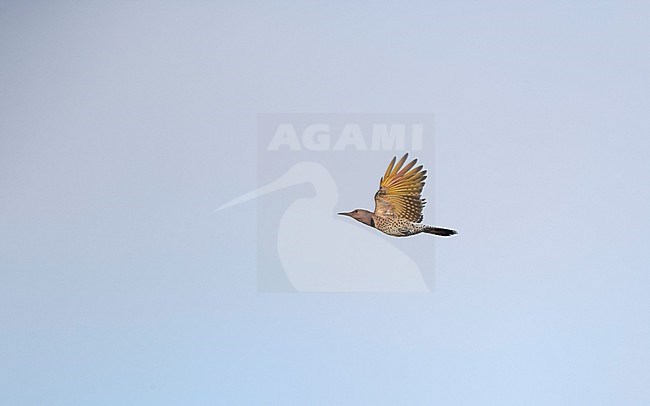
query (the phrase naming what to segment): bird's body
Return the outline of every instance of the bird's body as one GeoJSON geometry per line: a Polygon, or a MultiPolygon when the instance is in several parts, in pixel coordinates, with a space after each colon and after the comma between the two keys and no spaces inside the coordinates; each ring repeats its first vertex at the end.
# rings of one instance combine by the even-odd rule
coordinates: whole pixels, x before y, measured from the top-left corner
{"type": "Polygon", "coordinates": [[[414,160],[403,167],[409,154],[405,154],[396,165],[396,157],[393,158],[380,182],[380,187],[375,196],[375,209],[373,213],[363,209],[357,209],[350,212],[338,214],[349,216],[388,235],[399,237],[415,235],[423,232],[447,237],[458,233],[454,230],[430,226],[420,223],[423,219],[422,210],[426,203],[425,199],[421,198],[421,193],[425,183],[426,173],[422,165],[413,168],[418,160],[414,160]]]}
{"type": "Polygon", "coordinates": [[[415,235],[423,232],[441,235],[451,235],[456,233],[451,230],[444,232],[443,229],[438,228],[419,223],[412,222],[402,218],[387,216],[380,216],[374,215],[373,218],[375,225],[374,227],[386,234],[393,236],[399,237],[415,235]]]}

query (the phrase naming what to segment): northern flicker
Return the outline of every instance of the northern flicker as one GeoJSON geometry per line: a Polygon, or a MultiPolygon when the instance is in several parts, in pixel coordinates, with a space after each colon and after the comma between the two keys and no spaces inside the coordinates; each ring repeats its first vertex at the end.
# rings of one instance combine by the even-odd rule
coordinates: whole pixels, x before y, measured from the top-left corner
{"type": "Polygon", "coordinates": [[[391,161],[384,175],[381,179],[379,189],[375,195],[375,208],[373,212],[363,209],[356,209],[350,212],[343,212],[337,214],[349,216],[360,222],[376,229],[388,235],[400,237],[418,234],[422,232],[442,236],[450,236],[458,233],[454,230],[426,225],[421,223],[423,219],[422,210],[426,202],[420,195],[425,184],[426,172],[421,165],[414,168],[417,158],[404,166],[409,154],[405,154],[396,164],[396,156],[391,161]]]}

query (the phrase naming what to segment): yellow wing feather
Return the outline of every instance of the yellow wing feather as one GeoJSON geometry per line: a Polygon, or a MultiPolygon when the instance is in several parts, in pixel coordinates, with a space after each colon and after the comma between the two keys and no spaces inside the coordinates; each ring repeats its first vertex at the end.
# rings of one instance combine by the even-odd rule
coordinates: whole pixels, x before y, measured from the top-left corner
{"type": "Polygon", "coordinates": [[[416,222],[422,221],[422,210],[426,202],[421,197],[421,193],[424,186],[427,172],[422,165],[415,167],[416,159],[404,166],[409,154],[405,154],[396,164],[396,156],[392,159],[384,175],[380,181],[380,187],[378,191],[375,195],[375,214],[381,216],[394,216],[416,222]]]}

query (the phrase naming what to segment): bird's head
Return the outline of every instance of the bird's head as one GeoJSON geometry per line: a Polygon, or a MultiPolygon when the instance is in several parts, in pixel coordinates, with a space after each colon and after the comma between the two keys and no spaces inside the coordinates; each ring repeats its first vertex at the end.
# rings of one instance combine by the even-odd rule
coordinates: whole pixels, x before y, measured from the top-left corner
{"type": "Polygon", "coordinates": [[[351,217],[358,221],[367,225],[372,225],[372,213],[367,210],[363,209],[356,209],[349,212],[341,212],[337,214],[351,217]]]}

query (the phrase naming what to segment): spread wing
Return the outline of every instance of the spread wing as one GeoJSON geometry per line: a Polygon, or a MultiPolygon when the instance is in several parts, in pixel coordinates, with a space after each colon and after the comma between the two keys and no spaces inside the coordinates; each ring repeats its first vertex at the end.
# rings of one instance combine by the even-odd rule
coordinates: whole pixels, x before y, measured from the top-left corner
{"type": "Polygon", "coordinates": [[[413,222],[421,222],[423,218],[422,213],[422,209],[426,203],[425,199],[421,198],[421,193],[425,184],[426,172],[421,165],[414,168],[417,159],[412,161],[404,166],[409,154],[405,154],[396,164],[396,157],[393,158],[380,182],[380,187],[375,196],[375,214],[381,216],[395,216],[406,219],[413,222]]]}

